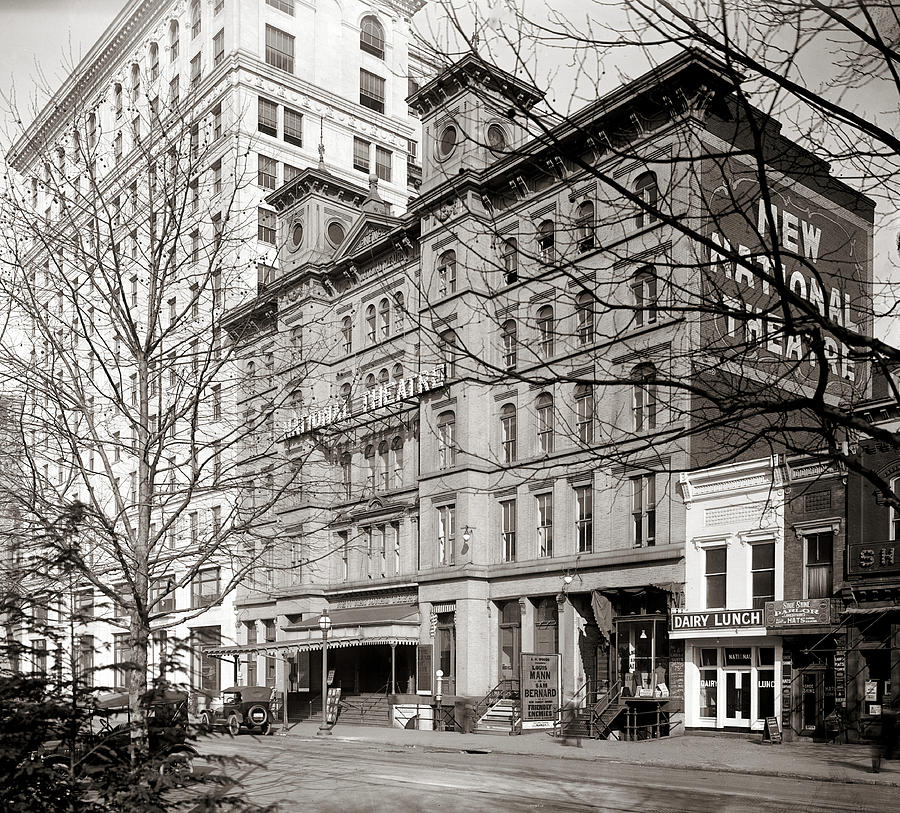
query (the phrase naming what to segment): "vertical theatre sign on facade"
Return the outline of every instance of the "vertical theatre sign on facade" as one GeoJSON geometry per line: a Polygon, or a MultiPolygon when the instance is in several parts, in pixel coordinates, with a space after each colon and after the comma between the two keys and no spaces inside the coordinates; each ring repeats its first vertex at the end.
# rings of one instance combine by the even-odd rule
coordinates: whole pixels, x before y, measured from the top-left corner
{"type": "MultiPolygon", "coordinates": [[[[706,235],[720,250],[709,250],[703,264],[706,269],[705,297],[717,314],[706,326],[706,347],[723,351],[741,348],[741,362],[795,382],[819,379],[820,361],[811,350],[808,332],[797,330],[790,317],[800,317],[799,307],[787,308],[788,295],[777,288],[779,260],[785,286],[796,298],[834,325],[852,331],[868,331],[870,277],[868,235],[835,205],[826,203],[798,184],[790,187],[769,176],[763,191],[757,171],[733,157],[720,159],[706,158],[702,163],[702,185],[707,215],[706,235]],[[750,269],[733,260],[734,254],[748,261],[750,269]],[[771,222],[778,238],[772,240],[771,222]]],[[[827,330],[822,337],[832,390],[841,390],[864,378],[853,362],[846,346],[827,330]]]]}

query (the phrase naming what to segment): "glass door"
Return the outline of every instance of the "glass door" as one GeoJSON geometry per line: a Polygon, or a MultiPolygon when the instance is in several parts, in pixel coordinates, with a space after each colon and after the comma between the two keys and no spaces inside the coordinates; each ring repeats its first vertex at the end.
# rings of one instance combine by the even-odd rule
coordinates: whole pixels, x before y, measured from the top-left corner
{"type": "Polygon", "coordinates": [[[725,676],[725,725],[746,727],[750,725],[751,719],[751,670],[741,670],[739,671],[726,671],[725,676]]]}

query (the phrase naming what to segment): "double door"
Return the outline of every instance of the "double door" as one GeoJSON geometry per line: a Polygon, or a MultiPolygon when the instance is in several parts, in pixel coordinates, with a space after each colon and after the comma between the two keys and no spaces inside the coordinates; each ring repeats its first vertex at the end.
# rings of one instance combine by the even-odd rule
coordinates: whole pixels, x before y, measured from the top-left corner
{"type": "Polygon", "coordinates": [[[751,715],[752,689],[751,670],[726,670],[725,675],[725,708],[724,723],[729,726],[744,727],[749,727],[752,721],[751,715]]]}

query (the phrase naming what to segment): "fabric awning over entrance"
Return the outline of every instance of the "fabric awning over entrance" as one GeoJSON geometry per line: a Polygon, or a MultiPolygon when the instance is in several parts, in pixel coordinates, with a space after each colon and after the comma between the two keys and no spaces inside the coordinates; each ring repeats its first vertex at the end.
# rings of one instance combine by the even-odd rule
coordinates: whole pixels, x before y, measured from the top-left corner
{"type": "MultiPolygon", "coordinates": [[[[418,607],[414,605],[388,605],[338,610],[328,612],[333,624],[328,636],[328,648],[344,648],[364,645],[415,644],[419,642],[419,616],[418,607]]],[[[222,645],[203,648],[206,654],[215,657],[230,657],[253,654],[264,655],[286,655],[296,652],[322,649],[322,633],[318,625],[318,615],[297,623],[282,628],[293,637],[281,641],[238,645],[222,645]]]]}

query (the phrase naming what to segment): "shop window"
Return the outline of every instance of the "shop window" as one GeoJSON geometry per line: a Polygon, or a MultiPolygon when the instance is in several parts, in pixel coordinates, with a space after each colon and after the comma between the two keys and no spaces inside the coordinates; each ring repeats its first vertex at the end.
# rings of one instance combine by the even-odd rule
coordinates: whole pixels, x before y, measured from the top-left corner
{"type": "Polygon", "coordinates": [[[706,607],[712,609],[726,607],[726,582],[727,548],[723,547],[705,549],[705,579],[706,607]]]}
{"type": "Polygon", "coordinates": [[[360,49],[381,59],[384,59],[385,51],[385,44],[384,29],[378,20],[373,15],[368,15],[361,20],[360,31],[360,49]]]}
{"type": "Polygon", "coordinates": [[[655,473],[654,474],[640,475],[631,478],[633,543],[634,547],[647,547],[655,545],[656,529],[656,510],[655,473]]]}
{"type": "Polygon", "coordinates": [[[639,199],[637,212],[635,216],[635,224],[638,229],[650,225],[658,219],[653,212],[648,211],[648,207],[654,209],[658,208],[658,187],[656,173],[649,171],[639,175],[634,184],[634,193],[639,199]]]}
{"type": "Polygon", "coordinates": [[[516,512],[516,499],[500,501],[501,520],[502,561],[507,562],[516,561],[516,545],[517,541],[516,536],[517,531],[516,512]]]}
{"type": "Polygon", "coordinates": [[[505,321],[501,327],[501,331],[503,358],[503,365],[506,370],[514,370],[517,364],[517,323],[511,319],[505,321]]]}
{"type": "Polygon", "coordinates": [[[833,591],[833,531],[806,534],[804,538],[806,559],[806,598],[827,598],[831,596],[833,591]]]}
{"type": "Polygon", "coordinates": [[[512,404],[505,404],[500,411],[501,444],[502,454],[502,461],[507,464],[515,462],[517,458],[517,422],[516,407],[512,404]]]}
{"type": "Polygon", "coordinates": [[[701,648],[699,656],[699,717],[716,719],[717,715],[718,683],[718,648],[701,648]]]}
{"type": "Polygon", "coordinates": [[[552,395],[548,393],[543,393],[537,397],[536,403],[538,444],[541,452],[547,454],[552,453],[554,448],[554,404],[552,395]]]}
{"type": "Polygon", "coordinates": [[[776,715],[775,704],[775,651],[773,647],[760,647],[758,651],[757,694],[757,718],[762,719],[776,715]]]}
{"type": "Polygon", "coordinates": [[[655,697],[664,696],[668,691],[668,675],[669,653],[667,622],[664,617],[644,617],[621,619],[616,620],[616,644],[618,673],[624,696],[655,697]]]}
{"type": "Polygon", "coordinates": [[[775,542],[756,544],[752,546],[752,608],[757,609],[763,609],[766,601],[775,601],[775,542]]]}
{"type": "Polygon", "coordinates": [[[548,492],[536,495],[538,526],[537,530],[538,558],[552,557],[553,553],[553,492],[548,492]]]}
{"type": "Polygon", "coordinates": [[[456,504],[450,504],[437,507],[438,564],[443,565],[453,565],[455,561],[455,540],[456,518],[456,504]]]}

